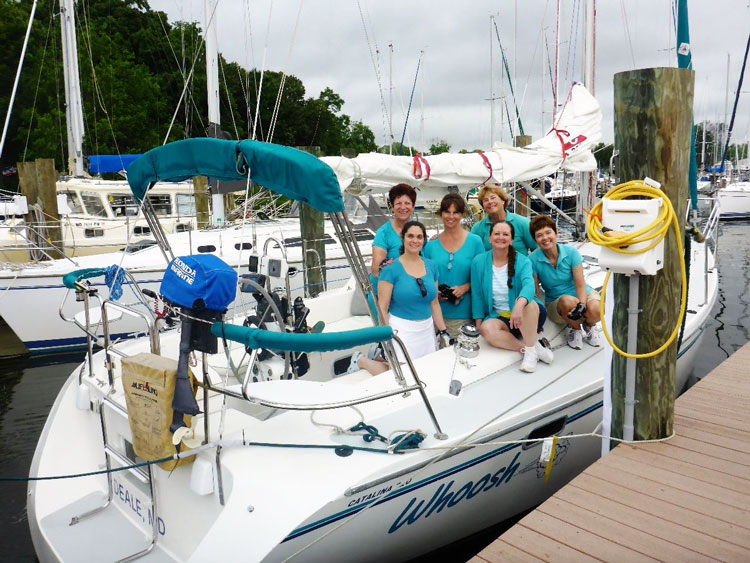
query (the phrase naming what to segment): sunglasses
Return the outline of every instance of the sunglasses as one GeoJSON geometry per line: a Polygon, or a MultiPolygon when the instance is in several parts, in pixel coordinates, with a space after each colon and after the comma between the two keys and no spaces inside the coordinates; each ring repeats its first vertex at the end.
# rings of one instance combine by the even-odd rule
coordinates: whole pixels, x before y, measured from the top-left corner
{"type": "Polygon", "coordinates": [[[423,280],[420,278],[416,278],[417,285],[419,286],[420,291],[421,295],[423,298],[427,296],[427,289],[425,285],[423,280]]]}
{"type": "Polygon", "coordinates": [[[454,253],[449,253],[449,260],[447,266],[447,270],[451,270],[453,265],[454,255],[454,253]]]}

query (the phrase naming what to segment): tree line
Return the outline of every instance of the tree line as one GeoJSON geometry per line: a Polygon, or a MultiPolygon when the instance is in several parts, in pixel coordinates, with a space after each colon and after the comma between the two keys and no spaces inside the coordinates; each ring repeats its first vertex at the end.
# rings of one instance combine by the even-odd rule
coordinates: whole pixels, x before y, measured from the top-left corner
{"type": "MultiPolygon", "coordinates": [[[[79,67],[85,123],[84,155],[142,153],[164,142],[207,135],[208,124],[205,53],[201,27],[195,22],[169,23],[165,13],[152,10],[146,0],[86,0],[75,3],[79,67]]],[[[257,100],[261,77],[258,69],[245,69],[220,57],[219,71],[222,129],[232,138],[249,138],[253,131],[257,106],[256,138],[290,146],[316,146],[322,155],[376,151],[375,137],[369,127],[342,112],[344,100],[329,87],[315,96],[309,96],[300,78],[287,74],[271,139],[272,118],[283,73],[265,70],[259,105],[257,100]]],[[[53,157],[58,171],[67,167],[67,140],[60,27],[59,0],[39,0],[0,166],[6,173],[19,161],[53,157]]],[[[0,107],[7,110],[32,3],[0,0],[0,45],[0,107]]]]}

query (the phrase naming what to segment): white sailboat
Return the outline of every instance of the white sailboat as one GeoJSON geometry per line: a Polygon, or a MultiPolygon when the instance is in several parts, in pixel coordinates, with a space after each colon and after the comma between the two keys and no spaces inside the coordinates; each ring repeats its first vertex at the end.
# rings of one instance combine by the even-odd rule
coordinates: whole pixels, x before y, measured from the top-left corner
{"type": "MultiPolygon", "coordinates": [[[[535,505],[598,457],[600,441],[591,435],[601,421],[603,374],[607,368],[604,349],[586,346],[578,352],[565,345],[565,330],[548,322],[543,333],[555,350],[555,362],[530,375],[520,373],[518,354],[493,348],[480,338],[462,341],[373,378],[365,372],[346,373],[352,352],[382,341],[387,351],[400,342],[389,327],[374,326],[353,283],[304,302],[306,323],[326,326],[321,333],[309,334],[278,322],[272,331],[242,325],[244,318],[212,324],[211,332],[222,341],[223,353],[197,355],[193,371],[202,387],[197,398],[202,411],[193,418],[182,445],[196,452],[194,463],[167,471],[142,461],[132,446],[138,439],[123,379],[143,352],[159,354],[180,366],[182,333],[174,329],[114,345],[106,337],[105,348],[70,376],[57,398],[39,442],[31,469],[31,478],[99,472],[81,479],[31,481],[27,511],[35,548],[41,560],[76,560],[87,537],[111,537],[97,551],[98,558],[128,560],[143,556],[168,561],[243,560],[260,561],[405,560],[458,539],[535,505]],[[558,435],[553,463],[540,462],[541,440],[558,435]],[[305,371],[288,367],[302,354],[310,365],[305,371]]],[[[243,141],[225,149],[226,174],[234,174],[238,154],[249,163],[248,174],[264,176],[274,166],[286,167],[301,157],[309,167],[270,186],[329,212],[358,282],[366,288],[366,271],[341,203],[332,194],[342,186],[327,166],[284,148],[243,141]],[[268,150],[280,157],[263,164],[268,150]]],[[[717,274],[705,243],[693,245],[689,311],[678,361],[680,378],[686,377],[716,295],[717,274]]],[[[587,282],[602,285],[596,248],[583,247],[587,282]]],[[[176,156],[172,151],[165,160],[156,152],[151,160],[155,172],[176,156]]],[[[143,172],[140,183],[130,174],[137,198],[152,171],[143,172]]],[[[259,256],[262,273],[270,273],[270,257],[259,256]]]]}

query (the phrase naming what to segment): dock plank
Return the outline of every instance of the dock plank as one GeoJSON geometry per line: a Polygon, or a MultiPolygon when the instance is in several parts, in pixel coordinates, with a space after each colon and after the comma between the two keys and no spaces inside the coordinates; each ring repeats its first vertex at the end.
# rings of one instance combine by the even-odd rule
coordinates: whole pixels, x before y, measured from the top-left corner
{"type": "Polygon", "coordinates": [[[553,538],[562,545],[592,557],[594,552],[601,551],[595,558],[605,560],[636,561],[659,561],[639,551],[623,545],[613,540],[608,536],[597,534],[577,525],[549,515],[538,509],[522,520],[523,524],[517,524],[512,530],[520,525],[535,531],[550,538],[553,538]]]}
{"type": "Polygon", "coordinates": [[[546,561],[590,560],[615,561],[657,560],[666,561],[750,561],[750,410],[747,406],[750,398],[750,348],[749,342],[676,401],[674,423],[675,435],[671,440],[655,443],[622,444],[591,466],[480,553],[480,561],[505,561],[504,551],[511,547],[546,561]]]}
{"type": "MultiPolygon", "coordinates": [[[[711,515],[702,514],[693,510],[694,502],[681,506],[650,495],[648,488],[624,486],[584,473],[571,484],[570,489],[575,492],[584,491],[610,499],[614,503],[618,503],[637,510],[645,510],[650,514],[697,532],[720,539],[724,538],[731,543],[750,549],[750,527],[742,527],[731,522],[726,522],[711,515]]],[[[741,516],[747,524],[750,524],[746,519],[750,515],[746,514],[741,516]]],[[[560,496],[564,498],[565,493],[560,496]]]]}
{"type": "Polygon", "coordinates": [[[597,515],[619,523],[622,528],[626,527],[645,533],[654,545],[658,544],[659,554],[665,556],[672,561],[683,561],[694,557],[695,553],[725,561],[731,561],[739,559],[745,550],[741,546],[725,541],[719,537],[706,534],[704,530],[688,529],[683,524],[672,522],[655,513],[654,507],[649,503],[636,507],[614,501],[606,492],[602,495],[584,490],[578,487],[564,487],[555,497],[578,507],[583,511],[592,512],[597,515]]]}
{"type": "Polygon", "coordinates": [[[679,488],[670,483],[663,483],[652,479],[648,476],[640,476],[624,472],[614,471],[605,465],[595,464],[579,477],[590,476],[603,480],[610,484],[617,485],[632,491],[637,491],[651,498],[661,500],[712,518],[716,520],[721,520],[750,530],[750,507],[740,508],[732,506],[710,497],[698,495],[689,488],[679,488]]]}

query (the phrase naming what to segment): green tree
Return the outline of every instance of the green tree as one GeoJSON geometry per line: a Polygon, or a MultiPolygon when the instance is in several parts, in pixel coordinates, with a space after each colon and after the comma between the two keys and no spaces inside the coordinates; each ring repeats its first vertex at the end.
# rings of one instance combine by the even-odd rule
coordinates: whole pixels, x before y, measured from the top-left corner
{"type": "Polygon", "coordinates": [[[432,145],[430,146],[428,154],[433,155],[441,154],[442,153],[446,153],[450,151],[451,147],[446,140],[440,139],[434,141],[432,145]]]}
{"type": "MultiPolygon", "coordinates": [[[[84,154],[141,153],[163,142],[206,135],[208,127],[204,45],[200,26],[194,22],[168,23],[166,14],[151,10],[146,0],[114,0],[76,2],[78,54],[84,111],[84,154]]],[[[339,154],[344,147],[364,152],[376,149],[374,134],[367,126],[343,113],[344,99],[327,87],[316,97],[307,97],[303,83],[297,77],[276,71],[265,71],[259,105],[260,72],[227,62],[220,56],[220,96],[222,129],[233,138],[256,138],[290,146],[319,145],[323,154],[339,154]]],[[[55,158],[58,170],[67,164],[67,140],[58,0],[40,0],[37,11],[0,168],[13,165],[20,159],[55,158]]],[[[7,107],[31,4],[14,0],[0,0],[0,38],[4,48],[0,52],[0,107],[7,107]]]]}
{"type": "Polygon", "coordinates": [[[609,144],[601,142],[595,146],[593,151],[599,170],[605,170],[609,171],[610,166],[610,162],[613,152],[614,147],[611,143],[609,144]]]}

